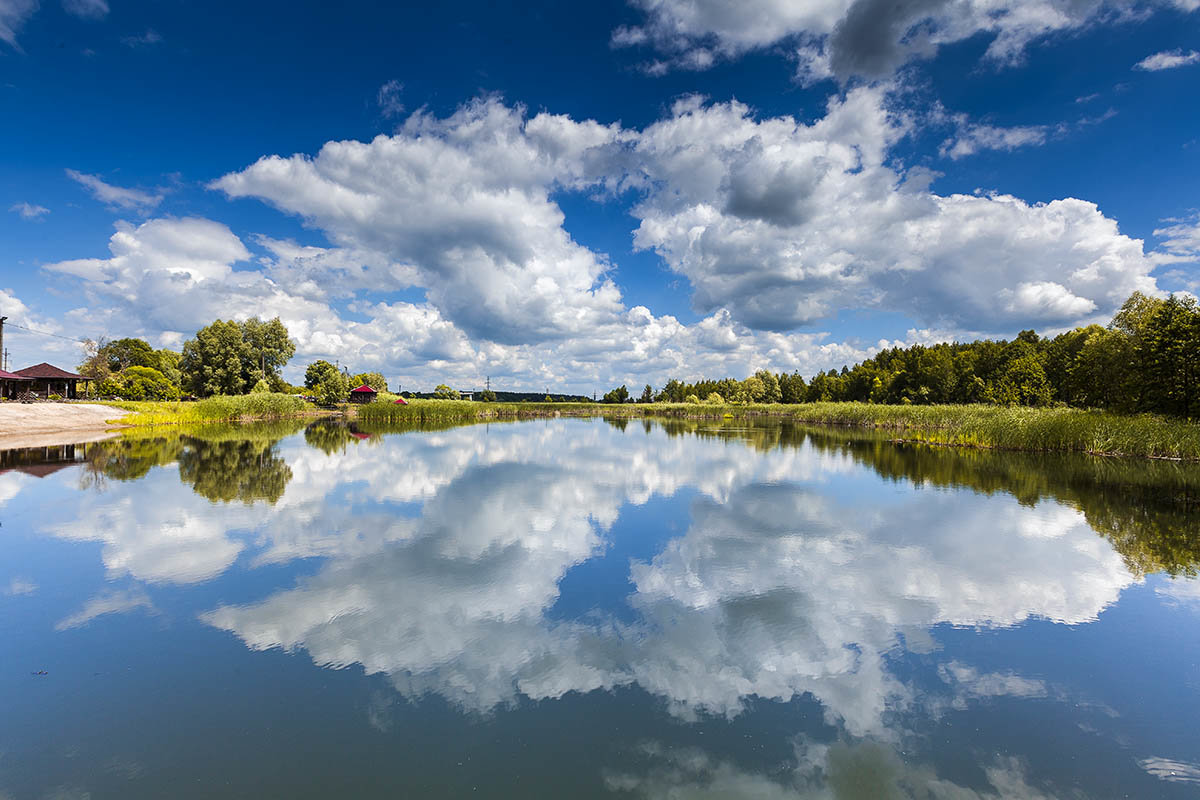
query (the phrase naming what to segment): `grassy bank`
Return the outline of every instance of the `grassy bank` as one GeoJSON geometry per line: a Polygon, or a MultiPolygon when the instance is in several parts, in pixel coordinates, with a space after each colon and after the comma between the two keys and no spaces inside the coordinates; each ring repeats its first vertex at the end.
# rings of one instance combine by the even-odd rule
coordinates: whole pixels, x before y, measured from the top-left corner
{"type": "Polygon", "coordinates": [[[403,405],[376,402],[357,409],[358,418],[366,422],[386,423],[470,421],[484,419],[511,419],[556,416],[656,416],[710,419],[771,416],[806,424],[878,429],[893,432],[896,439],[936,445],[989,448],[1038,452],[1082,452],[1103,455],[1200,460],[1200,424],[1152,415],[1120,415],[1107,412],[1064,408],[1017,408],[983,405],[908,406],[855,403],[819,403],[796,405],[749,405],[635,404],[613,405],[578,403],[489,403],[425,400],[403,405]]]}
{"type": "Polygon", "coordinates": [[[128,413],[116,420],[122,424],[138,426],[191,424],[232,421],[268,420],[292,417],[315,411],[314,406],[294,396],[285,394],[262,393],[237,396],[216,396],[193,402],[167,401],[121,401],[105,403],[128,413]]]}

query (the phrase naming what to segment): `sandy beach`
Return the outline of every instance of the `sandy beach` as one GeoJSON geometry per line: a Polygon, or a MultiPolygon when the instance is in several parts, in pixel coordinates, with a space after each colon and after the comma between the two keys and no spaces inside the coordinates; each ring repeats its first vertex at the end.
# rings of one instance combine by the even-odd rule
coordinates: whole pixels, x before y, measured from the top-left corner
{"type": "Polygon", "coordinates": [[[0,449],[46,446],[51,444],[90,441],[105,438],[107,431],[121,427],[112,421],[127,413],[120,409],[97,404],[53,403],[39,403],[27,404],[12,402],[0,403],[0,449]]]}

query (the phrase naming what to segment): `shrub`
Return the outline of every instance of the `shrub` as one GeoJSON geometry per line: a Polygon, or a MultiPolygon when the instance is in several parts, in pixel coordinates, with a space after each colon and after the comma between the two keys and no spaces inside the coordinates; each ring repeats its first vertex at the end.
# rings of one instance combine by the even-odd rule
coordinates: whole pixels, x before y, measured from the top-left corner
{"type": "Polygon", "coordinates": [[[713,392],[708,395],[705,402],[710,405],[724,405],[725,401],[720,394],[713,392]]]}
{"type": "Polygon", "coordinates": [[[691,394],[686,397],[684,402],[688,404],[692,404],[697,405],[701,403],[700,399],[696,394],[691,394]]]}

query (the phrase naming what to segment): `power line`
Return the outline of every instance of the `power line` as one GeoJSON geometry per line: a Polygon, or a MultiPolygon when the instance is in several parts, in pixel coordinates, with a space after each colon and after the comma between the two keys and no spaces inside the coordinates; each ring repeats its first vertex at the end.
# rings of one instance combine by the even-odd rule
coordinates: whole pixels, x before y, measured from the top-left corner
{"type": "Polygon", "coordinates": [[[14,323],[8,323],[8,326],[39,334],[63,339],[79,343],[86,343],[86,340],[78,339],[49,332],[30,328],[14,323]]]}

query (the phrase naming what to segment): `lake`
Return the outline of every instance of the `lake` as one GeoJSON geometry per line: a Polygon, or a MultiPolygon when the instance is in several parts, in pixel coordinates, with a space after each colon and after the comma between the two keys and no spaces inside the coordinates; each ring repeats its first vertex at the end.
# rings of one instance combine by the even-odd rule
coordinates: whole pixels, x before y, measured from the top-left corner
{"type": "Polygon", "coordinates": [[[329,421],[148,432],[99,443],[0,455],[0,798],[424,797],[1115,798],[1197,797],[1200,782],[1200,478],[1195,467],[1159,462],[1011,454],[898,445],[876,436],[769,423],[611,420],[594,417],[400,431],[367,430],[329,421]]]}

